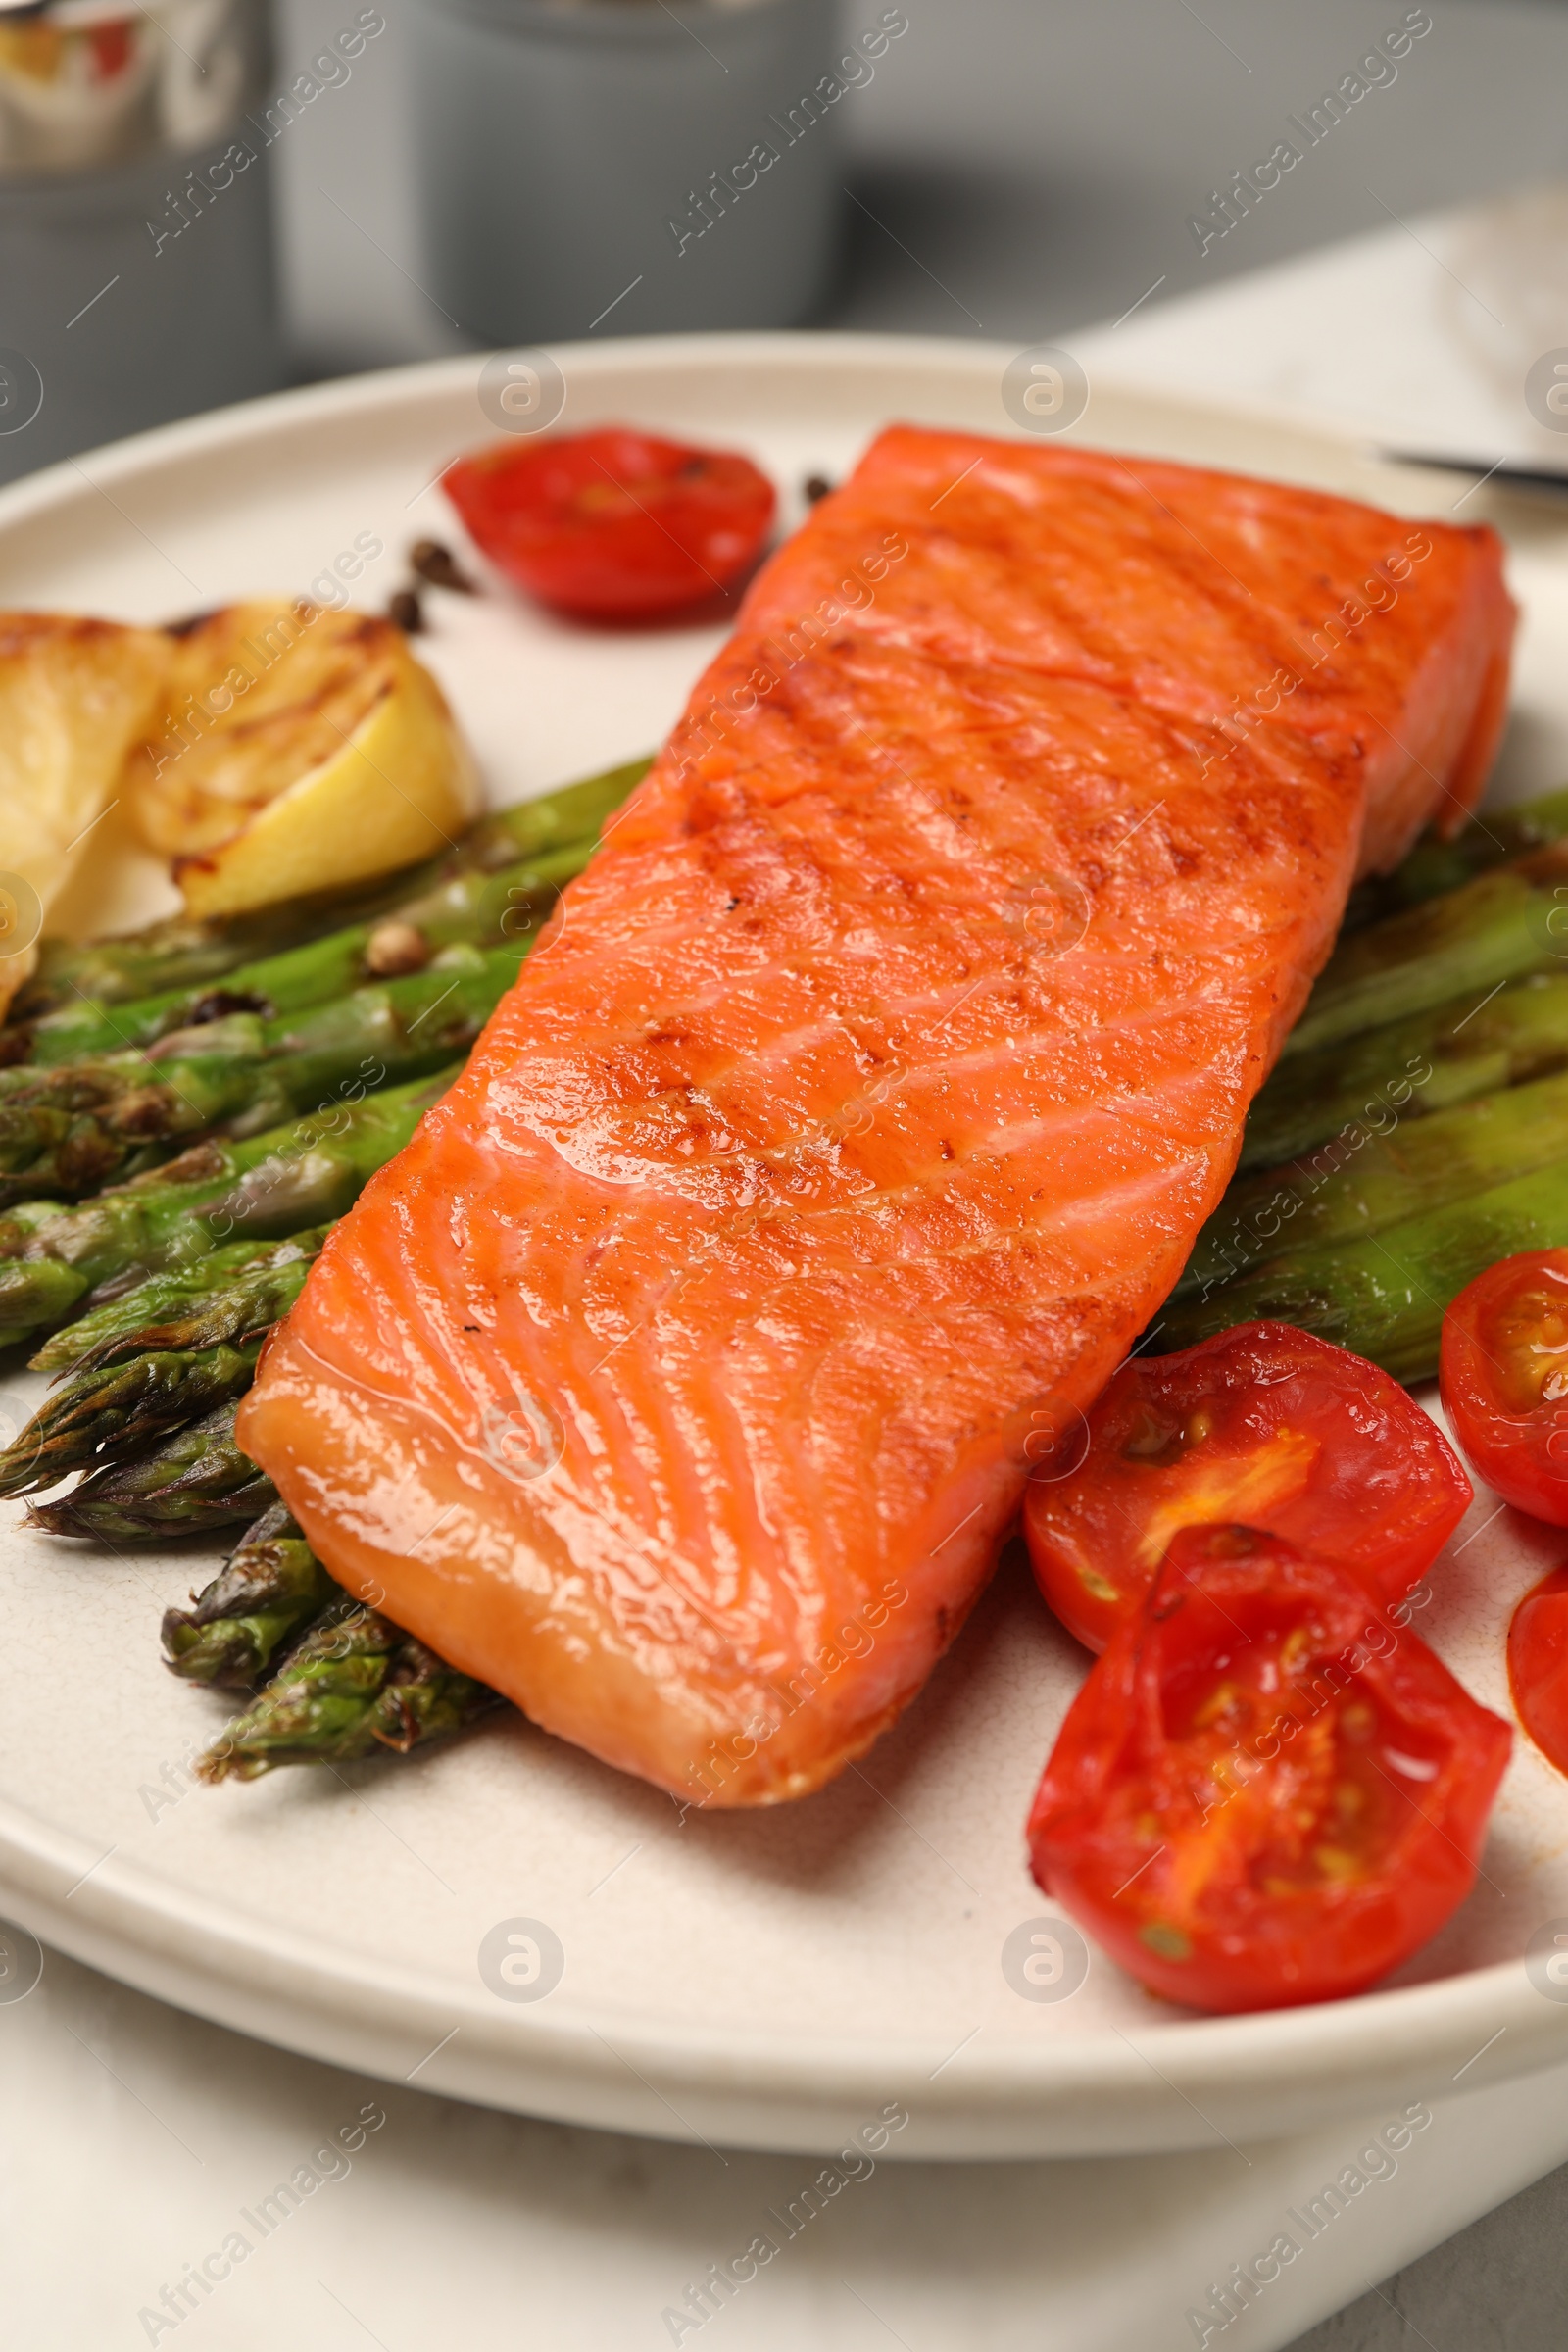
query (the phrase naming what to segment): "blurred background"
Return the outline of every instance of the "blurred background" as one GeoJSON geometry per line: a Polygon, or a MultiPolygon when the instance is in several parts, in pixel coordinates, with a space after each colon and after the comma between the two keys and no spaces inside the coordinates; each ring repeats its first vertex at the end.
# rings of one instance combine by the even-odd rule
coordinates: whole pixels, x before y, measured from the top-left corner
{"type": "MultiPolygon", "coordinates": [[[[1029,340],[1119,314],[1163,273],[1159,302],[1411,215],[1568,174],[1568,10],[1551,0],[1434,0],[1434,32],[1411,50],[1396,85],[1375,92],[1337,128],[1338,151],[1310,157],[1237,231],[1200,254],[1186,221],[1224,178],[1285,137],[1285,120],[1336,84],[1372,39],[1404,19],[1401,0],[1380,9],[1361,0],[1203,0],[1201,17],[1180,0],[905,0],[910,29],[834,113],[846,187],[839,263],[816,324],[1029,340]]],[[[300,125],[299,145],[279,158],[283,269],[290,330],[302,365],[323,373],[454,348],[455,336],[419,284],[418,201],[402,143],[415,113],[410,32],[427,0],[383,0],[389,30],[351,87],[300,125]]],[[[279,21],[282,54],[303,59],[331,12],[320,0],[288,0],[279,21]]],[[[846,37],[881,20],[881,0],[846,0],[839,18],[846,37]]],[[[1559,256],[1559,292],[1568,300],[1568,256],[1559,256]]]]}
{"type": "MultiPolygon", "coordinates": [[[[1319,0],[1308,10],[1270,0],[1105,0],[1089,9],[1047,0],[49,0],[0,8],[0,469],[10,475],[139,426],[277,385],[488,344],[704,325],[811,324],[1034,341],[1169,302],[1356,235],[1409,237],[1433,211],[1544,186],[1567,172],[1568,9],[1519,0],[1436,0],[1431,10],[1319,0]],[[1419,19],[1432,29],[1407,35],[1313,147],[1309,112],[1381,40],[1419,19]],[[1226,216],[1214,204],[1283,139],[1304,149],[1300,165],[1226,216]],[[791,113],[825,73],[836,77],[832,103],[791,113]],[[778,169],[745,178],[758,138],[773,143],[778,169]],[[715,206],[735,216],[705,248],[715,206]]],[[[1568,212],[1537,195],[1506,242],[1452,275],[1476,366],[1516,386],[1528,358],[1568,331],[1568,212]]],[[[1414,368],[1399,386],[1408,423],[1424,389],[1414,368]]],[[[1280,361],[1299,393],[1304,355],[1280,361]]]]}

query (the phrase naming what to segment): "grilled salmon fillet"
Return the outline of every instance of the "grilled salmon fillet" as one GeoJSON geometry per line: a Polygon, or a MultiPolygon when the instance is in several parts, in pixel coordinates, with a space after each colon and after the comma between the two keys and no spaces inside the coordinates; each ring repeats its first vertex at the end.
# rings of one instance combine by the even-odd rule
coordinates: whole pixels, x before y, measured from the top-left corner
{"type": "Polygon", "coordinates": [[[810,1791],[864,1749],[919,1689],[975,1599],[1035,1463],[1050,1461],[1169,1289],[1235,1163],[1245,1113],[1330,946],[1353,873],[1396,860],[1427,818],[1458,822],[1481,787],[1503,714],[1512,618],[1494,534],[1409,521],[1305,490],[1089,451],[895,427],[764,568],[668,745],[491,1021],[464,1076],[329,1240],[242,1409],[239,1430],[336,1577],[550,1730],[697,1804],[760,1805],[810,1791]]]}

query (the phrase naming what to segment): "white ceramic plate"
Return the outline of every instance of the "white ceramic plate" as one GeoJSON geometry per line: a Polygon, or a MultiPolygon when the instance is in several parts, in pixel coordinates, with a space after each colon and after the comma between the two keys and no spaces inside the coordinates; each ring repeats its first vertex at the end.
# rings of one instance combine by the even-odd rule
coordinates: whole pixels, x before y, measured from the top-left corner
{"type": "MultiPolygon", "coordinates": [[[[220,1702],[169,1679],[158,1660],[158,1614],[211,1569],[187,1550],[116,1555],[23,1534],[5,1506],[6,1639],[0,1664],[0,1908],[71,1952],[170,2000],[305,2051],[489,2103],[661,2135],[828,2148],[898,2101],[910,2117],[889,2153],[994,2156],[1168,2147],[1298,2130],[1331,2113],[1470,2085],[1568,2053],[1568,2006],[1536,1989],[1522,1958],[1532,1936],[1568,1909],[1568,1787],[1521,1740],[1472,1900],[1396,1984],[1364,1999],[1261,2017],[1202,2021],[1164,2009],[1098,1956],[1070,1998],[1024,1998],[1001,1964],[1008,1936],[1049,1909],[1027,1878],[1020,1836],[1029,1794],[1085,1659],[1038,1604],[1012,1559],[924,1695],[858,1770],[793,1809],[699,1817],[510,1717],[426,1756],[205,1791],[185,1767],[221,1719],[220,1702]],[[543,1922],[563,1947],[564,1974],[544,1998],[513,1999],[480,1949],[514,1921],[543,1922]]],[[[0,602],[154,619],[256,593],[305,591],[367,532],[386,550],[354,585],[359,602],[383,602],[413,535],[452,528],[430,478],[443,460],[487,434],[471,359],[294,393],[151,435],[22,483],[0,496],[0,602]]],[[[1010,431],[999,388],[1006,351],[953,342],[784,336],[631,341],[563,352],[569,426],[617,416],[749,448],[785,487],[791,523],[806,473],[838,473],[890,417],[1010,431]]],[[[493,799],[516,799],[652,746],[675,718],[717,629],[605,637],[566,629],[501,596],[430,599],[437,629],[424,643],[479,751],[493,799]]],[[[1098,384],[1079,437],[1341,488],[1413,513],[1449,511],[1453,478],[1384,470],[1285,416],[1215,413],[1098,384]]],[[[1512,798],[1568,774],[1568,514],[1501,503],[1526,613],[1515,727],[1495,790],[1512,798]]],[[[1506,1712],[1501,1642],[1513,1601],[1553,1559],[1553,1540],[1483,1496],[1439,1570],[1420,1626],[1481,1699],[1506,1712]]],[[[150,876],[110,824],[75,908],[102,926],[147,906],[150,876]]],[[[0,1398],[14,1418],[42,1385],[17,1376],[0,1398]]]]}

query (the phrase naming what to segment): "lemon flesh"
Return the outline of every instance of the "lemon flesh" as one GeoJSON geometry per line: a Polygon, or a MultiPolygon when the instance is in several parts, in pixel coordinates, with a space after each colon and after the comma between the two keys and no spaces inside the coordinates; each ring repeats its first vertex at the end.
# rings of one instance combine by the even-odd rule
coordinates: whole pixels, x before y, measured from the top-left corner
{"type": "Polygon", "coordinates": [[[478,789],[472,763],[440,688],[392,622],[351,612],[333,612],[301,601],[226,608],[195,624],[180,640],[161,724],[130,763],[129,789],[135,821],[148,845],[168,856],[189,911],[198,916],[227,914],[372,877],[430,855],[459,836],[478,808],[478,789]]]}
{"type": "Polygon", "coordinates": [[[0,1016],[35,960],[35,941],[100,819],[114,804],[125,760],[156,710],[170,662],[171,644],[161,631],[128,628],[97,619],[41,613],[0,612],[0,1016]]]}

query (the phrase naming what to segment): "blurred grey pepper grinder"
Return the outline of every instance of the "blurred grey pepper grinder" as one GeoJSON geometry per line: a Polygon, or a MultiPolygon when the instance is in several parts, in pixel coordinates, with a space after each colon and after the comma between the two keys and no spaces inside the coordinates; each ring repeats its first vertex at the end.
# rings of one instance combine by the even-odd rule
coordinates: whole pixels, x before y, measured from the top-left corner
{"type": "Polygon", "coordinates": [[[290,118],[289,102],[268,92],[272,53],[266,0],[0,0],[0,480],[168,419],[278,387],[288,372],[277,319],[268,148],[290,118]]]}
{"type": "Polygon", "coordinates": [[[829,288],[842,211],[841,122],[909,22],[902,9],[868,6],[861,32],[841,33],[839,0],[419,0],[415,12],[415,143],[422,183],[426,281],[439,304],[469,332],[492,344],[525,344],[603,333],[793,325],[812,316],[829,288]]]}

